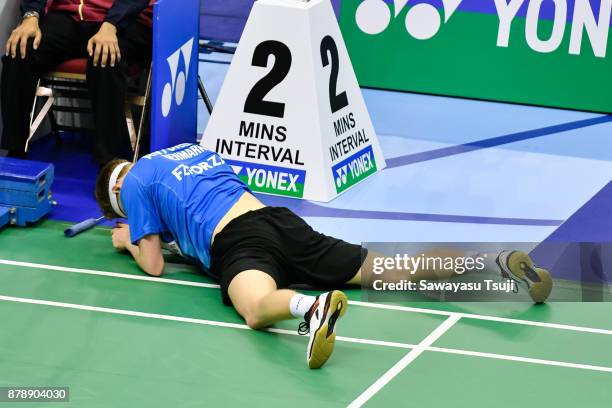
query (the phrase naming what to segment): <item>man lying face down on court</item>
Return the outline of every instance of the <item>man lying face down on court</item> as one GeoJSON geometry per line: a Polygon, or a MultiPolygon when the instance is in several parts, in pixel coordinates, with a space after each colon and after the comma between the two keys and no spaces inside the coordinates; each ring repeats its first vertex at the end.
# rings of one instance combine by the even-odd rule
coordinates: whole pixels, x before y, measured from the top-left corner
{"type": "MultiPolygon", "coordinates": [[[[304,318],[298,331],[302,334],[311,333],[305,356],[309,368],[319,368],[327,361],[333,351],[337,321],[347,311],[347,296],[337,288],[361,284],[361,267],[371,269],[373,256],[359,246],[316,232],[302,219],[286,208],[264,206],[219,155],[196,144],[182,144],[174,147],[151,153],[134,164],[123,160],[113,160],[102,169],[97,179],[96,198],[105,216],[111,219],[119,217],[127,218],[129,225],[119,223],[112,233],[112,243],[117,250],[128,251],[147,275],[161,276],[164,269],[162,247],[194,260],[212,277],[220,282],[223,302],[233,306],[252,329],[261,329],[285,319],[304,318]],[[301,294],[287,288],[295,284],[306,284],[321,290],[329,290],[315,297],[301,294]]],[[[548,272],[535,268],[525,253],[502,252],[497,258],[499,272],[524,286],[537,303],[544,301],[550,291],[548,272]]],[[[413,279],[448,277],[448,271],[418,270],[413,279]]],[[[463,252],[445,251],[445,256],[466,256],[463,252]]]]}

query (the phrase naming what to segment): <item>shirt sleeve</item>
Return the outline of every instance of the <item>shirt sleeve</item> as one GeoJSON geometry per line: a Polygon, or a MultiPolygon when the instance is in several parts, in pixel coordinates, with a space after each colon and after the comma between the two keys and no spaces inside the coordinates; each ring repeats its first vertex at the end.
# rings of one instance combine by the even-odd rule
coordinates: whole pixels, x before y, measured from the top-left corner
{"type": "Polygon", "coordinates": [[[115,0],[108,12],[105,21],[112,24],[119,29],[123,29],[144,10],[148,7],[150,0],[115,0]]]}
{"type": "Polygon", "coordinates": [[[47,0],[23,0],[21,4],[21,11],[22,15],[30,11],[34,11],[38,13],[41,18],[44,14],[47,0]]]}
{"type": "Polygon", "coordinates": [[[137,245],[138,241],[148,235],[155,234],[159,234],[163,232],[162,223],[158,212],[152,200],[141,181],[129,172],[125,179],[121,192],[121,201],[127,214],[130,228],[130,237],[133,245],[137,245]]]}

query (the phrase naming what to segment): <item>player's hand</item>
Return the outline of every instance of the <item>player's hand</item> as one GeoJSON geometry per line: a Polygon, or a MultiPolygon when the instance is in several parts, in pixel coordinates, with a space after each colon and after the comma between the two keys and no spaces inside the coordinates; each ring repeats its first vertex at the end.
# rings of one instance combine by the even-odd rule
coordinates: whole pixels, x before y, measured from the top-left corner
{"type": "Polygon", "coordinates": [[[42,33],[39,26],[37,17],[32,16],[25,19],[22,22],[18,27],[14,29],[6,43],[5,50],[5,54],[6,56],[10,55],[12,58],[16,58],[18,51],[22,59],[26,58],[28,40],[34,37],[33,48],[37,49],[42,38],[42,33]]]}
{"type": "Polygon", "coordinates": [[[87,51],[89,55],[93,60],[93,66],[99,65],[104,68],[109,63],[111,67],[114,67],[116,62],[121,61],[121,55],[118,42],[116,27],[110,23],[104,22],[97,33],[92,37],[90,39],[87,45],[87,51]]]}
{"type": "Polygon", "coordinates": [[[113,247],[119,251],[126,250],[127,246],[131,243],[130,236],[129,225],[121,223],[117,223],[115,228],[113,228],[112,233],[112,239],[113,247]]]}

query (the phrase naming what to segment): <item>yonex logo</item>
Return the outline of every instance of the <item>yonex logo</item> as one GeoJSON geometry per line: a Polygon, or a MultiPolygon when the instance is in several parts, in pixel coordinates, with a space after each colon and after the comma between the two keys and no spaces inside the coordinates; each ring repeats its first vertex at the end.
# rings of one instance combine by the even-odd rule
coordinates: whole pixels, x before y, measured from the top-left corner
{"type": "Polygon", "coordinates": [[[347,181],[348,171],[348,164],[336,169],[336,176],[335,180],[337,188],[342,188],[343,185],[347,184],[348,180],[347,181]]]}
{"type": "Polygon", "coordinates": [[[165,84],[162,95],[161,104],[162,116],[167,117],[171,110],[173,95],[177,106],[180,106],[184,99],[187,79],[189,74],[190,61],[194,42],[194,38],[193,37],[184,44],[167,58],[171,76],[171,82],[165,84]],[[181,54],[183,55],[184,65],[184,71],[179,71],[179,63],[181,54]]]}
{"type": "MultiPolygon", "coordinates": [[[[421,40],[426,40],[432,38],[439,32],[442,23],[440,14],[435,6],[421,2],[411,7],[406,14],[405,25],[407,32],[416,39],[421,40]]],[[[355,18],[358,26],[364,33],[372,35],[380,34],[387,29],[391,22],[391,10],[385,1],[381,0],[364,0],[357,9],[355,18]]],[[[442,0],[444,11],[444,23],[447,23],[463,0],[442,0]]],[[[404,7],[410,2],[415,3],[415,0],[393,0],[394,18],[397,18],[404,7]]]]}
{"type": "MultiPolygon", "coordinates": [[[[518,15],[524,16],[525,25],[524,30],[526,42],[531,49],[540,53],[551,53],[563,46],[569,33],[569,54],[578,55],[582,54],[583,38],[586,36],[590,42],[594,55],[600,58],[606,58],[612,8],[612,0],[602,0],[595,2],[588,0],[555,0],[549,3],[555,4],[551,15],[544,20],[552,19],[552,28],[550,34],[546,36],[540,26],[542,9],[546,0],[489,0],[494,5],[499,21],[497,37],[497,47],[509,48],[511,28],[518,15]],[[599,7],[595,7],[590,3],[599,3],[599,7]]],[[[439,33],[442,23],[442,18],[437,8],[421,0],[364,0],[357,8],[355,16],[357,26],[366,34],[375,35],[384,32],[392,22],[391,7],[394,11],[393,18],[397,18],[406,6],[411,6],[405,16],[405,27],[408,33],[417,40],[427,40],[439,33]]],[[[444,23],[447,23],[464,0],[441,0],[443,5],[444,23]]]]}
{"type": "Polygon", "coordinates": [[[300,174],[294,174],[283,172],[276,172],[268,170],[251,168],[247,168],[247,185],[253,185],[259,189],[276,190],[293,194],[297,194],[298,192],[297,182],[300,174]]]}
{"type": "Polygon", "coordinates": [[[227,162],[232,168],[238,177],[254,191],[258,192],[302,198],[303,197],[306,171],[269,165],[250,163],[228,159],[227,162]]]}
{"type": "Polygon", "coordinates": [[[332,167],[332,174],[337,193],[339,193],[345,190],[373,174],[377,172],[377,167],[373,151],[371,146],[368,146],[332,167]]]}

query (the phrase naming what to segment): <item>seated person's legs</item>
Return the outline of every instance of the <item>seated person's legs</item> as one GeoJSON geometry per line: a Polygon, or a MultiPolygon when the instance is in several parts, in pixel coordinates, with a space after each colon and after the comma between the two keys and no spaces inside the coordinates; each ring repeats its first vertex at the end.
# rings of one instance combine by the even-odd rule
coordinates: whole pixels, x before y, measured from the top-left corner
{"type": "Polygon", "coordinates": [[[150,64],[152,48],[152,29],[134,21],[123,30],[116,33],[117,44],[113,44],[114,38],[100,37],[103,30],[95,34],[97,43],[90,41],[89,47],[93,54],[88,60],[87,77],[89,92],[92,102],[92,108],[96,127],[95,131],[94,158],[99,164],[104,164],[116,157],[131,159],[131,149],[125,115],[124,106],[127,90],[128,66],[132,64],[138,64],[144,69],[148,69],[150,64]],[[110,41],[109,45],[104,41],[110,41]]]}
{"type": "Polygon", "coordinates": [[[63,13],[49,13],[44,19],[40,26],[40,41],[36,35],[38,24],[35,19],[29,19],[14,31],[7,44],[6,54],[3,58],[0,97],[3,123],[2,148],[8,150],[10,156],[19,157],[25,157],[25,142],[29,134],[29,119],[38,80],[41,74],[50,70],[64,60],[81,56],[85,56],[85,42],[79,32],[78,24],[69,16],[63,13]],[[24,24],[35,24],[34,31],[24,31],[24,24]],[[37,47],[33,48],[36,40],[37,47]]]}

